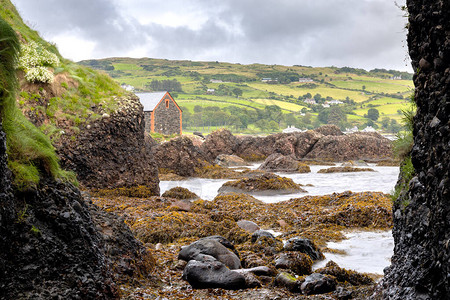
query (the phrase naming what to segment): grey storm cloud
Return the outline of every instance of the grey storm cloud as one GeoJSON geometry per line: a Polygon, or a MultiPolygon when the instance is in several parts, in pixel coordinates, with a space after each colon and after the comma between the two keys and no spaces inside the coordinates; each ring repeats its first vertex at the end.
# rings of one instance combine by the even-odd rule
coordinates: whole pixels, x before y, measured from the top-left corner
{"type": "Polygon", "coordinates": [[[403,47],[406,34],[404,27],[406,20],[393,0],[183,0],[152,1],[138,0],[13,0],[26,19],[31,20],[47,38],[57,35],[75,33],[81,38],[95,44],[94,53],[95,57],[125,56],[138,46],[144,49],[146,56],[159,58],[227,61],[244,63],[293,64],[324,66],[330,65],[360,67],[368,69],[378,67],[382,68],[411,69],[405,63],[406,51],[403,47]],[[200,21],[192,19],[196,26],[189,24],[175,25],[157,22],[158,17],[169,12],[177,18],[192,14],[202,17],[200,21]],[[145,23],[140,22],[138,16],[147,13],[149,17],[145,23]]]}

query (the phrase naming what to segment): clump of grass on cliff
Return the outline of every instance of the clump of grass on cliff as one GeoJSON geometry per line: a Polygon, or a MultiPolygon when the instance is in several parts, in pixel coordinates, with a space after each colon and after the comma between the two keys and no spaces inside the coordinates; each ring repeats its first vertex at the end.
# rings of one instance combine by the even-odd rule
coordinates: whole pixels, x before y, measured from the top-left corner
{"type": "Polygon", "coordinates": [[[409,204],[409,200],[407,196],[407,192],[409,188],[409,183],[415,174],[415,170],[411,160],[411,151],[414,142],[413,137],[413,132],[414,118],[416,111],[416,105],[414,99],[414,95],[412,95],[410,99],[410,104],[409,108],[403,111],[403,122],[406,130],[397,134],[397,138],[393,145],[394,145],[394,155],[401,160],[399,179],[392,193],[392,200],[401,204],[401,208],[405,208],[409,204]]]}
{"type": "Polygon", "coordinates": [[[16,74],[16,69],[20,47],[18,39],[14,31],[9,24],[0,18],[0,109],[3,126],[7,139],[7,144],[8,164],[14,175],[14,182],[18,189],[23,189],[36,185],[43,174],[62,179],[75,181],[74,174],[62,170],[59,165],[57,156],[49,139],[38,129],[26,119],[17,107],[15,98],[18,85],[16,74]]]}

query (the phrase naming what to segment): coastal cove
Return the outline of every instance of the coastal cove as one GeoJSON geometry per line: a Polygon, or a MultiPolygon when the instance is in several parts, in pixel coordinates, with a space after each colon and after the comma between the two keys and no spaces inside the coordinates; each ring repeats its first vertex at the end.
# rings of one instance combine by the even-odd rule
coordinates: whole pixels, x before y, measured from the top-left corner
{"type": "MultiPolygon", "coordinates": [[[[348,191],[357,192],[364,192],[368,191],[381,192],[388,194],[393,191],[399,172],[399,167],[383,166],[377,166],[373,163],[366,165],[375,172],[324,173],[318,173],[319,170],[328,168],[330,166],[316,165],[310,166],[311,173],[275,173],[278,175],[290,178],[296,183],[302,184],[307,193],[301,193],[270,195],[252,195],[257,199],[267,203],[274,203],[307,196],[317,196],[348,191]]],[[[344,234],[346,239],[342,241],[327,243],[327,248],[340,251],[341,253],[324,252],[325,259],[314,264],[312,268],[316,269],[324,267],[328,261],[333,260],[341,267],[359,272],[375,274],[382,276],[384,268],[390,265],[390,258],[393,253],[394,242],[391,231],[349,231],[344,234]]],[[[219,189],[228,179],[189,178],[184,180],[172,181],[160,181],[160,189],[162,193],[175,187],[183,187],[198,195],[201,199],[212,201],[218,194],[219,189]]],[[[255,163],[247,167],[251,169],[257,169],[261,164],[255,163]]],[[[269,228],[264,228],[278,235],[283,233],[274,231],[269,228]]]]}

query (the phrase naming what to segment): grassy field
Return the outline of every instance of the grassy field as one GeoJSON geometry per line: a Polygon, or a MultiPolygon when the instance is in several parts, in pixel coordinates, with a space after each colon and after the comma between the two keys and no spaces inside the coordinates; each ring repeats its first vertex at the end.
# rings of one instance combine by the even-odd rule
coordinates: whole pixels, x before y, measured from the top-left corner
{"type": "Polygon", "coordinates": [[[321,99],[320,103],[333,99],[347,102],[341,105],[347,112],[351,110],[353,114],[347,114],[347,120],[352,125],[362,125],[369,120],[364,117],[369,108],[376,108],[380,114],[380,118],[386,116],[398,120],[402,119],[398,111],[407,107],[407,99],[413,90],[412,75],[395,71],[379,70],[368,71],[360,69],[328,67],[315,68],[306,66],[289,66],[256,64],[246,65],[221,62],[211,62],[181,61],[145,58],[138,59],[126,58],[112,58],[99,60],[84,61],[80,63],[104,70],[121,84],[132,85],[138,91],[142,92],[149,91],[150,83],[154,80],[177,80],[181,85],[182,91],[173,92],[177,101],[191,112],[196,105],[205,106],[217,106],[221,108],[232,106],[251,109],[263,109],[268,105],[276,105],[280,107],[283,113],[297,112],[305,108],[310,112],[317,114],[319,108],[304,104],[305,97],[308,93],[313,97],[319,93],[321,99]],[[262,78],[271,78],[278,81],[274,83],[262,82],[262,78]],[[298,81],[299,78],[310,78],[313,82],[303,83],[298,81]],[[241,92],[238,99],[233,92],[237,90],[241,92]],[[400,75],[403,80],[392,80],[400,75]],[[206,91],[214,88],[214,93],[206,91]]]}

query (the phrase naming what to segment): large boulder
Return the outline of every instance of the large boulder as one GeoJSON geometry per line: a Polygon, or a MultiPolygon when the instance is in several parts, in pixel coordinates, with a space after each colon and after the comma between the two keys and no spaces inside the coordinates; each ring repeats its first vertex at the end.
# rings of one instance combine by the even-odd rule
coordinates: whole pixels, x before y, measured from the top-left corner
{"type": "Polygon", "coordinates": [[[169,171],[181,176],[193,176],[195,173],[197,168],[202,168],[210,163],[209,159],[198,148],[193,145],[192,140],[184,136],[182,136],[160,144],[153,148],[154,157],[159,169],[165,169],[165,171],[169,171]]]}
{"type": "Polygon", "coordinates": [[[149,145],[144,139],[144,120],[143,109],[137,97],[130,95],[118,100],[120,109],[111,115],[103,114],[102,118],[84,126],[74,141],[69,135],[62,135],[61,139],[57,141],[55,146],[60,157],[62,167],[75,171],[82,186],[97,189],[128,187],[141,185],[149,187],[153,195],[159,195],[159,184],[157,167],[149,145]]]}
{"type": "Polygon", "coordinates": [[[227,154],[229,155],[234,154],[238,146],[238,141],[236,137],[232,135],[230,131],[225,129],[221,129],[213,132],[209,135],[208,135],[203,143],[200,147],[200,149],[210,160],[214,160],[219,154],[227,154]]]}
{"type": "Polygon", "coordinates": [[[258,170],[261,170],[271,172],[290,172],[307,173],[311,172],[310,167],[302,163],[295,159],[291,156],[286,156],[279,153],[273,153],[259,166],[258,170]]]}
{"type": "Polygon", "coordinates": [[[184,269],[182,277],[185,280],[195,289],[220,288],[234,290],[246,288],[247,284],[245,276],[242,274],[231,270],[224,264],[210,256],[204,256],[196,260],[190,260],[184,269]]]}
{"type": "Polygon", "coordinates": [[[305,156],[306,159],[332,161],[365,160],[380,160],[392,157],[392,142],[388,139],[376,133],[352,133],[354,134],[336,136],[330,135],[322,137],[305,156]]]}
{"type": "Polygon", "coordinates": [[[230,269],[236,269],[241,268],[240,260],[238,256],[219,241],[215,238],[203,238],[187,246],[183,247],[179,253],[178,258],[187,261],[196,260],[200,261],[202,256],[207,255],[212,257],[224,264],[230,269]]]}

